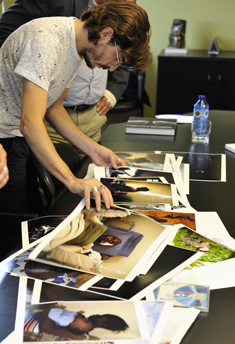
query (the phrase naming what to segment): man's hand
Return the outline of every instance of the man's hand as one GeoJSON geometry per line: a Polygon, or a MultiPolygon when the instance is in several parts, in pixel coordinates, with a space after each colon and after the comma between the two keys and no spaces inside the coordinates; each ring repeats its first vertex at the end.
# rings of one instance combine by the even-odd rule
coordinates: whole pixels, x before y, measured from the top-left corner
{"type": "MultiPolygon", "coordinates": [[[[110,207],[113,207],[113,198],[110,190],[99,181],[95,178],[89,179],[79,179],[75,178],[70,180],[69,184],[67,186],[71,192],[76,193],[83,195],[85,199],[86,209],[90,211],[90,200],[92,193],[95,200],[96,209],[99,213],[101,210],[101,198],[104,201],[106,209],[110,209],[110,207]]],[[[115,170],[117,167],[117,165],[126,166],[124,161],[119,158],[116,154],[109,149],[105,147],[95,143],[95,147],[90,155],[89,155],[93,162],[98,166],[108,166],[106,167],[112,166],[115,170]]]]}
{"type": "Polygon", "coordinates": [[[100,115],[106,115],[111,108],[112,108],[111,105],[105,96],[102,96],[98,102],[97,101],[97,106],[96,110],[99,114],[100,115]]]}
{"type": "Polygon", "coordinates": [[[84,197],[87,211],[88,210],[90,210],[90,199],[93,194],[93,196],[95,200],[97,213],[101,211],[101,199],[103,200],[107,209],[110,209],[110,207],[113,207],[113,199],[110,190],[102,184],[99,180],[95,178],[89,179],[80,179],[74,178],[67,186],[71,192],[80,194],[84,197]]]}
{"type": "Polygon", "coordinates": [[[117,170],[117,166],[126,166],[125,162],[118,157],[113,151],[97,143],[92,147],[92,151],[88,153],[89,156],[93,162],[94,163],[98,166],[108,167],[112,167],[117,170]]]}
{"type": "Polygon", "coordinates": [[[1,144],[0,145],[0,188],[1,188],[6,184],[9,179],[9,172],[7,166],[7,155],[1,144]]]}

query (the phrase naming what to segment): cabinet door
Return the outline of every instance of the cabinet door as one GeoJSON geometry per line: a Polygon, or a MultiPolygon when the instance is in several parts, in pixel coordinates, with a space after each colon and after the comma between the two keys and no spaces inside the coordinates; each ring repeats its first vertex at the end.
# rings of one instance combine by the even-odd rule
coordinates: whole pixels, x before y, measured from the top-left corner
{"type": "Polygon", "coordinates": [[[210,107],[213,109],[220,110],[235,110],[235,60],[229,59],[226,61],[224,61],[217,63],[216,68],[215,82],[216,86],[216,95],[214,101],[214,107],[210,107]]]}
{"type": "Polygon", "coordinates": [[[199,94],[205,94],[209,104],[213,102],[215,91],[215,85],[213,81],[215,77],[215,69],[214,64],[209,63],[206,61],[202,63],[201,60],[182,58],[175,57],[173,58],[159,59],[158,71],[157,94],[157,105],[156,103],[157,114],[172,113],[185,113],[193,111],[193,106],[196,102],[199,94]]]}

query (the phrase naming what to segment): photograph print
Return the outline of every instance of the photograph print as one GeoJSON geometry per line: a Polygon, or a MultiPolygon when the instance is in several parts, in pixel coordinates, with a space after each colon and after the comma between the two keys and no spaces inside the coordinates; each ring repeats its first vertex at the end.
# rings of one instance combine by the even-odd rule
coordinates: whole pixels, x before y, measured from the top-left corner
{"type": "Polygon", "coordinates": [[[25,249],[27,250],[22,249],[14,254],[6,260],[1,263],[1,270],[5,271],[18,276],[22,276],[46,282],[52,284],[65,287],[76,289],[85,290],[95,283],[99,281],[100,277],[93,274],[75,270],[62,266],[57,266],[41,262],[34,261],[29,259],[29,256],[33,251],[36,246],[35,246],[25,249]]]}
{"type": "Polygon", "coordinates": [[[158,170],[164,170],[165,158],[166,154],[164,153],[155,154],[154,152],[115,152],[118,156],[121,159],[125,162],[126,166],[130,166],[138,168],[142,168],[158,170]]]}
{"type": "Polygon", "coordinates": [[[128,279],[128,275],[133,274],[133,270],[137,273],[140,268],[148,259],[156,249],[164,236],[164,231],[165,227],[148,217],[134,213],[128,210],[114,209],[103,209],[98,214],[94,208],[89,211],[84,210],[78,213],[74,212],[72,217],[68,217],[60,225],[57,231],[40,243],[30,255],[30,259],[43,263],[75,269],[83,272],[96,274],[105,277],[117,279],[128,279]]]}
{"type": "Polygon", "coordinates": [[[221,244],[202,235],[190,229],[190,228],[178,225],[179,227],[171,243],[173,246],[199,252],[203,252],[202,256],[186,268],[189,269],[196,268],[206,266],[215,263],[230,259],[235,257],[235,253],[234,248],[230,248],[221,244]]]}
{"type": "Polygon", "coordinates": [[[104,341],[115,341],[135,343],[139,340],[144,339],[148,340],[152,338],[158,339],[162,332],[172,308],[171,304],[160,301],[140,301],[135,303],[127,301],[75,301],[71,302],[61,302],[42,304],[26,304],[24,315],[23,342],[42,342],[47,343],[59,341],[86,341],[88,340],[96,342],[104,341]]]}
{"type": "Polygon", "coordinates": [[[173,174],[169,172],[160,171],[152,169],[148,169],[138,168],[127,166],[121,166],[116,169],[115,169],[111,167],[106,167],[105,170],[105,177],[103,174],[103,177],[111,178],[130,179],[136,179],[140,180],[153,179],[153,180],[165,183],[175,184],[175,182],[173,174]]]}
{"type": "Polygon", "coordinates": [[[173,225],[182,224],[196,231],[195,215],[194,213],[174,212],[155,210],[137,210],[139,209],[135,210],[140,213],[148,216],[152,218],[162,225],[173,225]]]}
{"type": "Polygon", "coordinates": [[[111,191],[115,204],[124,204],[129,203],[136,204],[140,203],[155,204],[159,203],[162,204],[166,204],[175,205],[176,194],[176,186],[171,184],[165,184],[156,182],[142,181],[126,179],[102,178],[99,180],[111,191]]]}
{"type": "Polygon", "coordinates": [[[45,216],[33,218],[29,220],[22,222],[21,226],[22,230],[23,246],[26,246],[31,243],[34,242],[49,233],[56,227],[64,220],[66,216],[59,216],[53,215],[55,216],[45,216]]]}
{"type": "MultiPolygon", "coordinates": [[[[182,164],[189,164],[190,168],[189,175],[190,180],[201,181],[226,181],[226,154],[201,153],[193,152],[186,153],[188,152],[174,152],[175,156],[179,156],[183,157],[182,164]]],[[[167,154],[170,152],[165,152],[163,153],[167,154]]]]}

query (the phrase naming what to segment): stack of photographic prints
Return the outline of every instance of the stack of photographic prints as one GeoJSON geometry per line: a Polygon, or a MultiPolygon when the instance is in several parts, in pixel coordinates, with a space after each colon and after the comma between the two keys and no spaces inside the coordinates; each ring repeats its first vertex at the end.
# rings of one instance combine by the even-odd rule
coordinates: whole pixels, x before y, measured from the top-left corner
{"type": "MultiPolygon", "coordinates": [[[[94,200],[91,199],[91,209],[86,211],[84,198],[68,216],[49,215],[22,222],[22,249],[1,262],[0,269],[19,281],[18,300],[15,331],[4,339],[4,344],[28,342],[32,343],[37,341],[47,343],[62,341],[108,343],[133,343],[143,344],[172,342],[172,337],[178,338],[174,343],[178,344],[186,332],[201,312],[209,312],[210,287],[216,288],[215,271],[226,267],[235,258],[235,244],[223,225],[217,213],[213,212],[199,212],[188,203],[189,180],[201,180],[202,174],[198,175],[189,163],[194,160],[206,167],[203,176],[206,181],[225,182],[225,160],[223,155],[200,155],[188,153],[148,152],[117,152],[118,156],[125,161],[126,166],[120,166],[115,169],[108,167],[99,167],[92,164],[88,168],[89,175],[96,178],[111,191],[114,202],[113,208],[107,209],[103,206],[100,212],[96,212],[94,200]]],[[[227,277],[220,280],[220,287],[229,285],[230,281],[227,277]]]]}

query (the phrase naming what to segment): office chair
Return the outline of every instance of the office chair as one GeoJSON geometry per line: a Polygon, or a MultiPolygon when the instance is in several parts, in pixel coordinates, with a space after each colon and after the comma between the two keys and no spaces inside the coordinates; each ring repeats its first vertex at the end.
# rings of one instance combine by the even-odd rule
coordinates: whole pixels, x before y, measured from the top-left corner
{"type": "Polygon", "coordinates": [[[137,116],[143,117],[143,105],[146,104],[151,107],[148,96],[144,88],[145,82],[145,76],[146,74],[144,70],[138,70],[133,68],[129,68],[130,74],[128,85],[126,90],[121,98],[116,104],[108,113],[114,113],[127,112],[133,110],[137,110],[137,116]]]}
{"type": "Polygon", "coordinates": [[[27,165],[27,173],[28,193],[30,209],[28,213],[22,214],[3,212],[2,213],[0,209],[0,218],[8,217],[12,217],[16,219],[20,219],[23,221],[27,219],[32,218],[38,216],[42,212],[46,214],[53,205],[54,204],[56,191],[50,174],[42,164],[38,160],[33,154],[31,156],[27,165]],[[44,202],[42,199],[38,199],[43,191],[44,202]]]}
{"type": "Polygon", "coordinates": [[[56,190],[53,182],[49,173],[41,163],[37,159],[33,154],[29,160],[27,168],[28,174],[27,180],[28,184],[28,188],[29,204],[31,205],[30,210],[26,213],[2,212],[0,209],[0,224],[1,228],[4,232],[4,237],[5,241],[4,246],[1,243],[0,252],[0,259],[2,259],[12,251],[21,248],[21,222],[26,221],[39,216],[48,214],[54,203],[56,198],[56,190]],[[41,193],[43,193],[44,201],[41,197],[41,193]]]}

